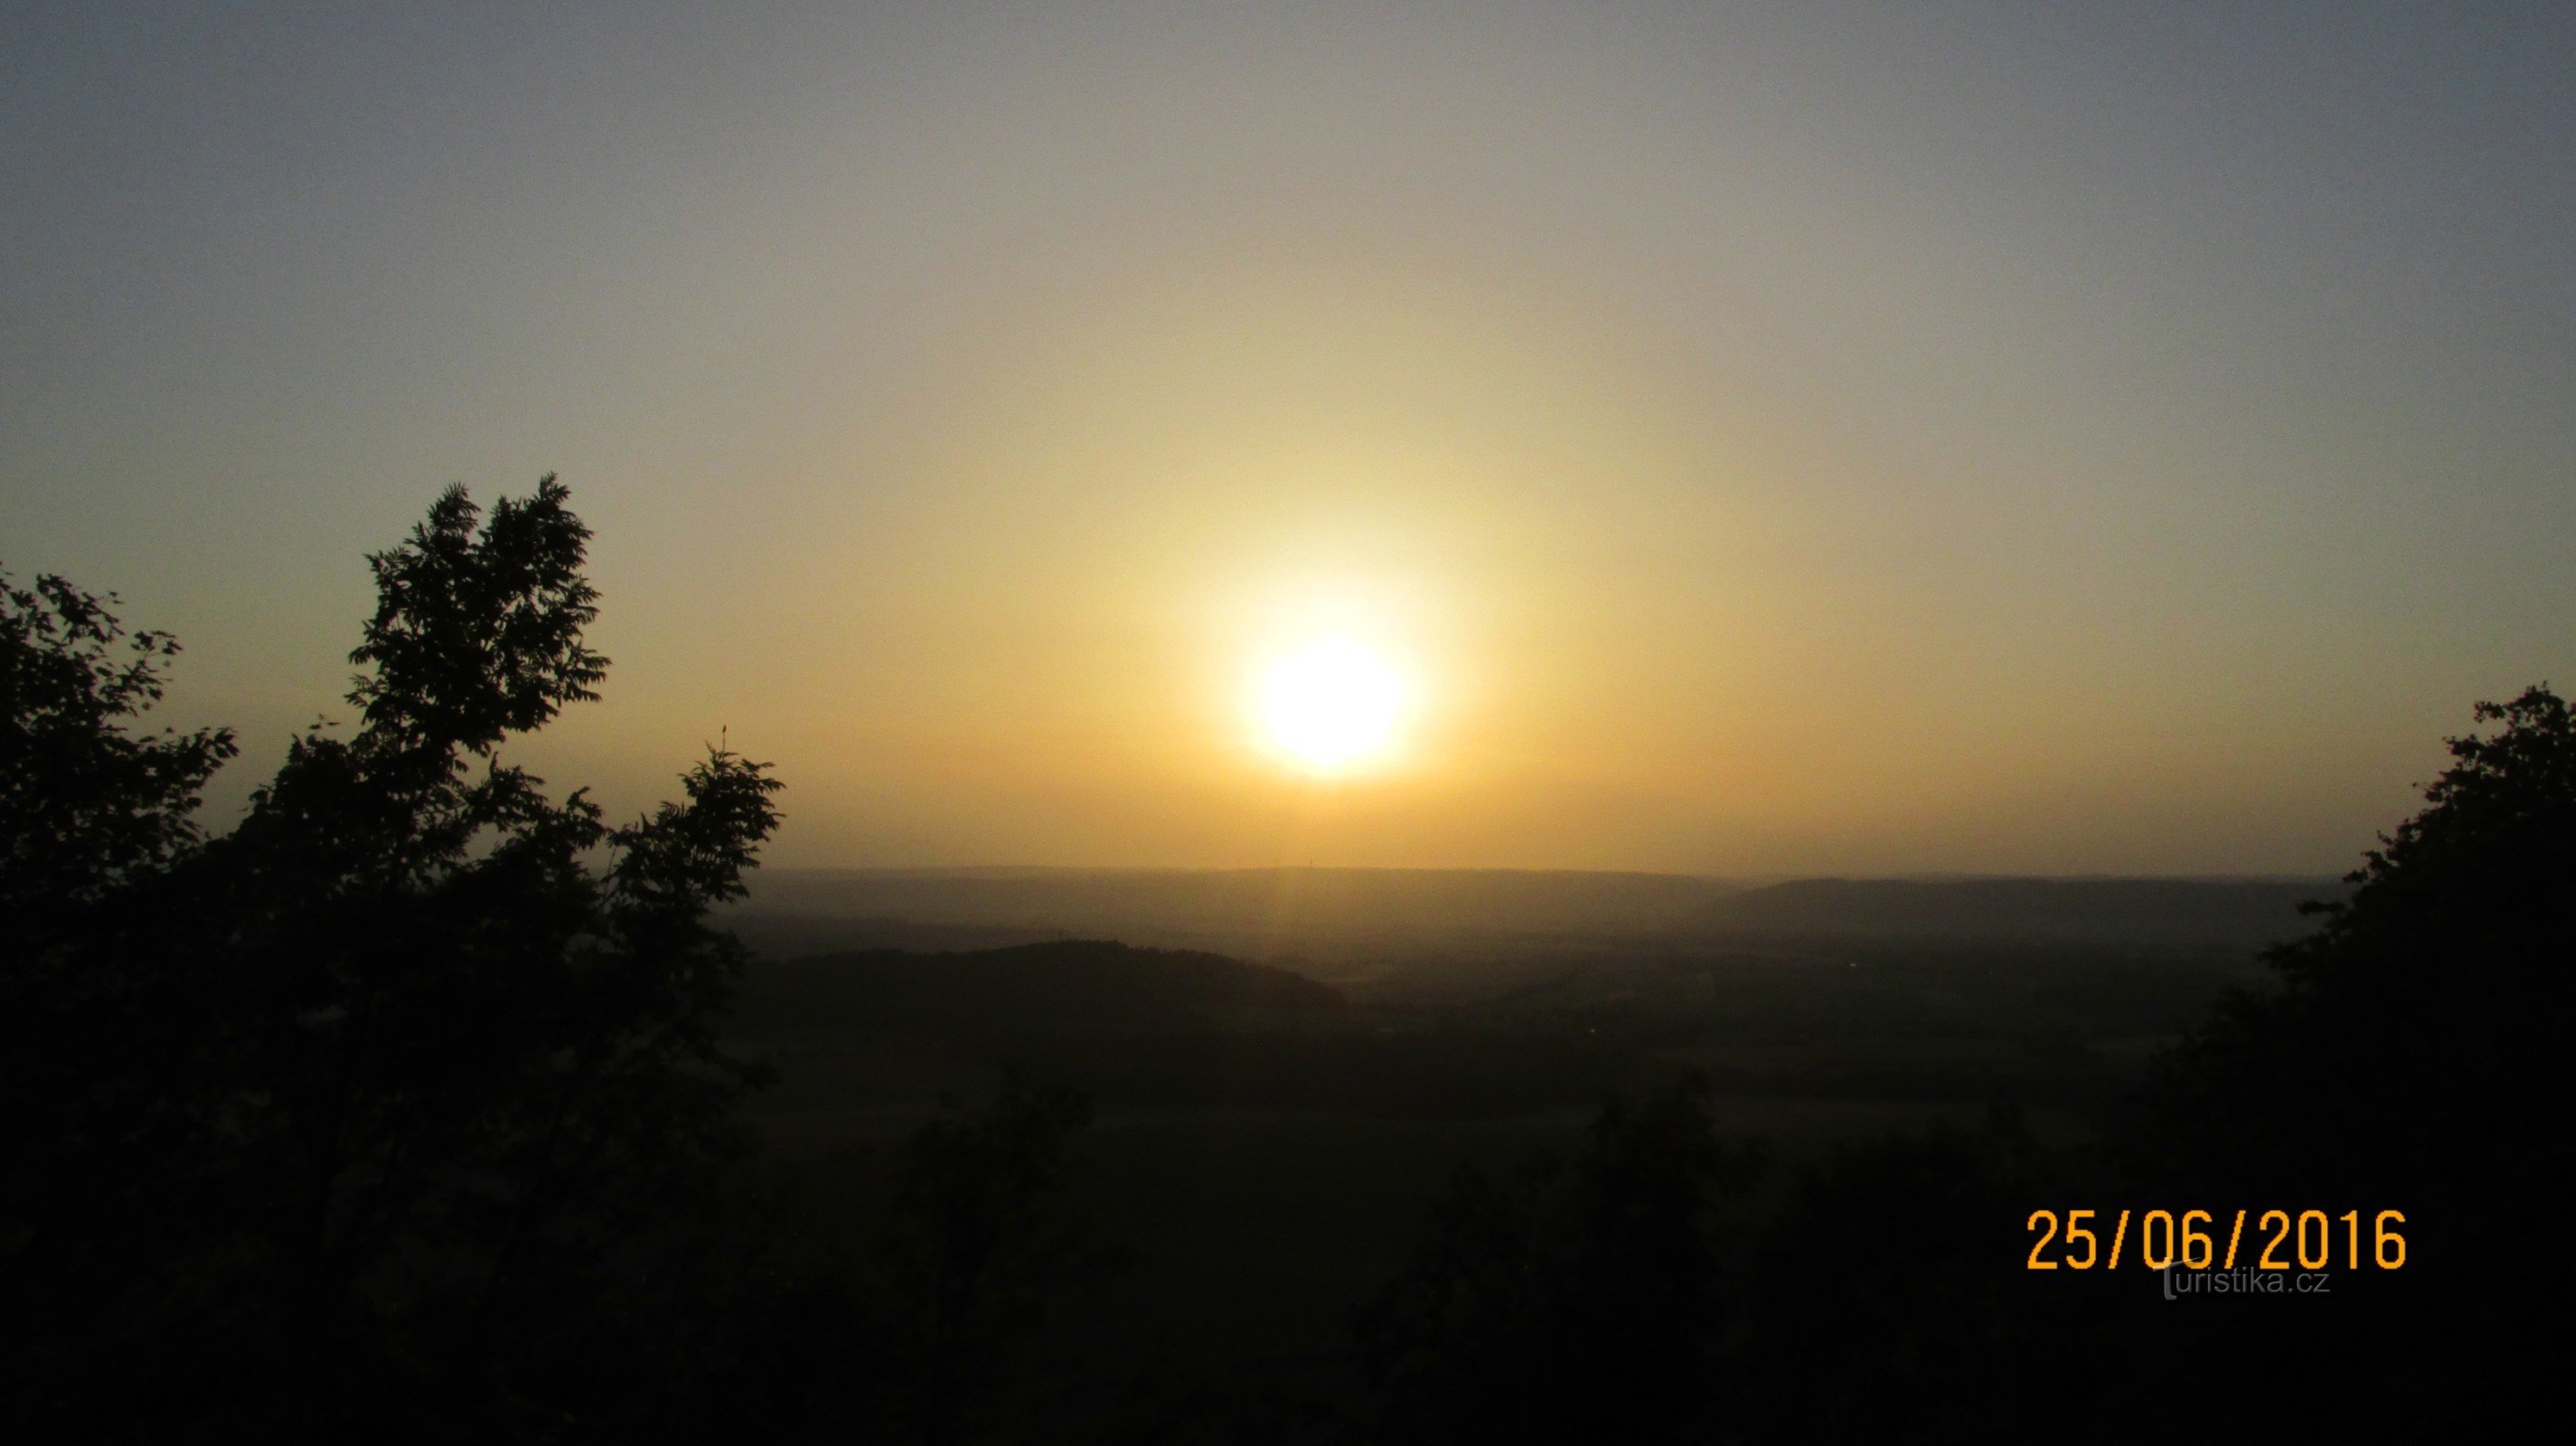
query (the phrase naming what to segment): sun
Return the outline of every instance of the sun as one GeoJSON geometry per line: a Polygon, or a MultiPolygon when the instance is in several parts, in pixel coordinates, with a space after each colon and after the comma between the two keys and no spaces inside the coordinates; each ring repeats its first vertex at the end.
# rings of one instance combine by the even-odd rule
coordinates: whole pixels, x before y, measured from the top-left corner
{"type": "Polygon", "coordinates": [[[1315,641],[1273,663],[1266,674],[1262,694],[1262,714],[1271,742],[1307,769],[1320,773],[1341,772],[1384,752],[1392,741],[1403,700],[1403,686],[1395,670],[1367,648],[1340,638],[1315,641]]]}

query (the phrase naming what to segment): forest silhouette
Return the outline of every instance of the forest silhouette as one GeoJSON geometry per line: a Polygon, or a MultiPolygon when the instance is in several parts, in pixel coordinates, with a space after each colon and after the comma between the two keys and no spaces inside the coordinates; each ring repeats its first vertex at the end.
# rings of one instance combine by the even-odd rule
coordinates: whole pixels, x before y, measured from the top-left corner
{"type": "Polygon", "coordinates": [[[354,651],[353,725],[308,728],[229,833],[200,823],[204,785],[239,749],[227,730],[147,731],[178,643],[54,575],[0,591],[0,1309],[12,1340],[4,1390],[29,1439],[984,1440],[1747,1441],[2168,1438],[2181,1408],[2291,1426],[2454,1427],[2540,1381],[2564,1270],[2544,1192],[2569,1173],[2558,1076],[2576,859],[2576,721],[2546,686],[2477,710],[2447,769],[2300,938],[2268,954],[2272,982],[2223,999],[2088,1140],[2047,1142],[2014,1111],[1788,1160],[1719,1129],[1707,1073],[1672,1069],[1610,1097],[1570,1147],[1458,1175],[1422,1219],[1407,1261],[1361,1302],[1329,1370],[1273,1392],[1146,1382],[1107,1392],[1059,1388],[1028,1363],[1042,1321],[1153,1244],[1072,1207],[1090,1100],[1026,1073],[912,1131],[864,1207],[763,1146],[750,1114],[774,1070],[734,1035],[850,1027],[990,1032],[997,1066],[1036,1028],[1092,1013],[1127,1054],[1146,1033],[1267,1029],[1354,1078],[1397,1069],[1328,988],[1249,962],[1094,942],[939,957],[880,952],[777,966],[738,1022],[730,1011],[756,964],[710,912],[738,898],[781,816],[771,770],[718,745],[681,774],[678,797],[625,824],[504,759],[504,747],[596,695],[609,664],[584,642],[600,601],[583,573],[590,535],[553,476],[486,511],[452,487],[403,542],[368,557],[379,599],[354,651]],[[2332,1298],[2174,1305],[2143,1275],[2027,1271],[2030,1212],[2074,1206],[2404,1210],[2413,1257],[2403,1270],[2338,1272],[2332,1298]],[[809,1228],[846,1204],[856,1233],[809,1228]]]}

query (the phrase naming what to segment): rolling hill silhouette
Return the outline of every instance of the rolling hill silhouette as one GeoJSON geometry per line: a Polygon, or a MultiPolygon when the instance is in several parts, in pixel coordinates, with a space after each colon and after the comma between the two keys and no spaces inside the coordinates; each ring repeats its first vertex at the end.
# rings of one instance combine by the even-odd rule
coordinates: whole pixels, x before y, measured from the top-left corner
{"type": "Polygon", "coordinates": [[[2040,941],[2254,949],[2295,937],[2308,929],[2297,909],[2306,900],[2340,897],[2341,886],[2329,880],[1997,879],[1926,880],[1832,878],[1792,881],[1713,900],[1693,917],[1692,928],[1702,932],[1869,939],[2040,941]]]}
{"type": "Polygon", "coordinates": [[[1290,867],[1224,870],[1033,868],[765,870],[740,917],[926,925],[1052,931],[1060,935],[1173,939],[1425,932],[1637,934],[1664,930],[1737,887],[1722,880],[1684,875],[1578,871],[1331,868],[1290,867]]]}
{"type": "Polygon", "coordinates": [[[1066,940],[966,952],[923,954],[877,949],[757,964],[748,973],[734,1022],[743,1033],[768,1037],[857,1033],[991,1033],[1029,1030],[1231,1028],[1330,1019],[1346,1008],[1338,991],[1285,970],[1196,951],[1151,949],[1098,940],[1066,940]]]}

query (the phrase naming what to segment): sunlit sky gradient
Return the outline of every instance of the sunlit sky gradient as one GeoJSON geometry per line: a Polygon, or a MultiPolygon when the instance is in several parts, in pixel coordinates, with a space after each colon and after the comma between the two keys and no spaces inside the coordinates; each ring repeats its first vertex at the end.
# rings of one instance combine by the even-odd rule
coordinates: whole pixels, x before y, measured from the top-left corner
{"type": "Polygon", "coordinates": [[[1788,872],[2336,871],[2406,809],[2473,701],[2576,669],[2576,7],[2273,3],[2234,5],[905,5],[812,7],[10,6],[0,38],[0,563],[123,592],[128,617],[186,642],[169,721],[234,723],[249,747],[215,792],[227,818],[300,723],[339,704],[369,587],[360,554],[394,541],[450,480],[489,500],[559,470],[594,528],[608,694],[519,752],[544,774],[640,809],[718,728],[789,781],[781,863],[1506,865],[1788,872]],[[1255,718],[1264,667],[1322,631],[1373,649],[1408,679],[1404,730],[1384,765],[1326,782],[1277,765],[1255,718]]]}

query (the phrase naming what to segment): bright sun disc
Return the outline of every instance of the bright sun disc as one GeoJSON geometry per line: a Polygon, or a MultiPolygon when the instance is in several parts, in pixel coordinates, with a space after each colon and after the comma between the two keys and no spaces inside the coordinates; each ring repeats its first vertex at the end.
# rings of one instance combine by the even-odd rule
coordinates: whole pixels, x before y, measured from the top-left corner
{"type": "Polygon", "coordinates": [[[1263,692],[1263,716],[1274,743],[1318,772],[1336,770],[1385,749],[1393,734],[1401,700],[1401,686],[1395,671],[1367,649],[1342,640],[1317,642],[1276,662],[1268,671],[1263,692]]]}

